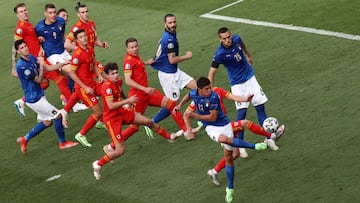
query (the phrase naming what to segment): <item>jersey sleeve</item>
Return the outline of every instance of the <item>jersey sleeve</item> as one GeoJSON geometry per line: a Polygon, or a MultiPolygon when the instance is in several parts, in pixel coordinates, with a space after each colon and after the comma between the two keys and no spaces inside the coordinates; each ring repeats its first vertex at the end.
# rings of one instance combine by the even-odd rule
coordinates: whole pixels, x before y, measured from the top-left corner
{"type": "Polygon", "coordinates": [[[169,38],[165,41],[166,45],[165,43],[166,46],[167,54],[176,52],[175,43],[175,39],[173,38],[169,38]]]}

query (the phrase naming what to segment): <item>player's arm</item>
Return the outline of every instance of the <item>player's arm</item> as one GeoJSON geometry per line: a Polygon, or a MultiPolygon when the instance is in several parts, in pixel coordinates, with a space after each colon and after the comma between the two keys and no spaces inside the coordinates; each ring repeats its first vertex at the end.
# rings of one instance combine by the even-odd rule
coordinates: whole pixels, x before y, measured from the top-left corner
{"type": "Polygon", "coordinates": [[[69,64],[69,61],[65,61],[67,62],[58,63],[54,65],[48,64],[44,64],[44,67],[46,71],[62,70],[62,67],[69,64]]]}
{"type": "Polygon", "coordinates": [[[77,47],[74,41],[72,41],[68,38],[66,38],[64,43],[64,47],[67,51],[68,50],[74,51],[77,47]]]}
{"type": "Polygon", "coordinates": [[[184,55],[180,56],[176,56],[175,52],[172,52],[168,53],[168,59],[170,63],[170,64],[174,64],[187,60],[192,58],[192,52],[190,51],[186,51],[184,55]]]}
{"type": "Polygon", "coordinates": [[[16,69],[16,63],[17,53],[14,46],[12,48],[12,71],[11,73],[13,77],[17,78],[18,76],[16,69]]]}
{"type": "Polygon", "coordinates": [[[199,114],[195,112],[187,111],[184,115],[191,117],[189,118],[194,118],[198,120],[202,120],[210,122],[216,121],[218,114],[218,110],[210,110],[210,114],[204,115],[199,114]]]}
{"type": "Polygon", "coordinates": [[[98,36],[97,38],[96,36],[95,45],[103,48],[108,49],[109,47],[108,43],[105,41],[101,41],[98,36]]]}
{"type": "Polygon", "coordinates": [[[134,95],[126,99],[114,102],[113,99],[109,98],[111,99],[106,99],[106,102],[110,110],[116,109],[126,104],[129,104],[130,105],[138,101],[138,97],[134,95]]]}
{"type": "Polygon", "coordinates": [[[209,79],[211,83],[211,87],[214,87],[214,84],[215,80],[214,82],[215,75],[220,65],[219,63],[218,63],[213,60],[210,68],[208,74],[208,79],[209,79]]]}
{"type": "Polygon", "coordinates": [[[245,54],[247,58],[248,63],[251,65],[252,65],[253,61],[249,51],[248,50],[244,42],[242,42],[241,45],[241,47],[245,54]]]}
{"type": "Polygon", "coordinates": [[[178,105],[175,106],[173,110],[173,111],[177,112],[175,111],[180,111],[182,106],[187,102],[190,100],[190,96],[188,92],[183,98],[178,104],[178,105]]]}
{"type": "Polygon", "coordinates": [[[229,91],[225,98],[231,100],[235,101],[236,102],[248,102],[252,100],[250,99],[252,99],[254,95],[253,94],[249,95],[246,97],[242,97],[238,95],[234,95],[231,93],[229,91]]]}
{"type": "Polygon", "coordinates": [[[152,94],[155,93],[156,89],[151,87],[146,87],[139,84],[134,80],[132,78],[132,71],[126,70],[125,72],[124,70],[125,84],[133,88],[135,88],[144,92],[148,94],[152,94]]]}
{"type": "Polygon", "coordinates": [[[37,61],[39,65],[39,68],[38,75],[36,75],[33,79],[33,81],[39,84],[41,84],[43,82],[44,76],[44,59],[43,57],[39,57],[38,56],[37,61]]]}

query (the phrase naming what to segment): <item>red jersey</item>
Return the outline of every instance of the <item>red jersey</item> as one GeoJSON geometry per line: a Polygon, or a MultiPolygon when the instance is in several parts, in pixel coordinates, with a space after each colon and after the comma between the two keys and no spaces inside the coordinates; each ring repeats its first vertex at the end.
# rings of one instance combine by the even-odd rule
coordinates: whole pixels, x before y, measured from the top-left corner
{"type": "MultiPolygon", "coordinates": [[[[73,51],[72,58],[70,63],[71,67],[72,70],[76,72],[76,74],[83,83],[88,86],[94,89],[95,85],[96,87],[96,82],[93,77],[93,73],[95,72],[95,56],[94,49],[91,47],[89,45],[87,50],[84,49],[79,46],[78,48],[73,51]]],[[[80,87],[76,82],[75,84],[75,88],[80,88],[80,87]]]]}
{"type": "Polygon", "coordinates": [[[73,42],[74,40],[75,42],[74,33],[74,32],[80,29],[84,29],[87,35],[88,39],[88,46],[92,47],[93,49],[95,46],[95,42],[97,37],[96,28],[94,21],[90,20],[86,23],[84,22],[79,19],[75,24],[70,30],[70,32],[67,36],[67,40],[68,39],[73,42]]]}
{"type": "Polygon", "coordinates": [[[119,81],[115,83],[107,79],[102,85],[101,93],[103,106],[104,108],[103,115],[103,119],[105,122],[109,120],[113,119],[121,115],[121,107],[116,109],[110,110],[107,104],[107,101],[110,101],[117,102],[121,100],[121,93],[122,91],[121,84],[119,81]]]}
{"type": "MultiPolygon", "coordinates": [[[[148,80],[145,65],[139,55],[138,56],[134,56],[127,53],[125,56],[123,65],[124,69],[124,74],[131,73],[131,79],[132,79],[137,83],[143,86],[148,87],[148,80]]],[[[142,91],[132,87],[130,87],[129,93],[129,95],[131,91],[131,95],[137,94],[138,96],[143,95],[147,94],[146,93],[142,91]]]]}
{"type": "Polygon", "coordinates": [[[30,53],[31,54],[37,57],[39,53],[40,49],[40,44],[33,25],[29,22],[27,21],[23,21],[19,20],[16,26],[14,34],[14,39],[15,41],[21,39],[23,39],[26,43],[29,49],[30,53]]]}

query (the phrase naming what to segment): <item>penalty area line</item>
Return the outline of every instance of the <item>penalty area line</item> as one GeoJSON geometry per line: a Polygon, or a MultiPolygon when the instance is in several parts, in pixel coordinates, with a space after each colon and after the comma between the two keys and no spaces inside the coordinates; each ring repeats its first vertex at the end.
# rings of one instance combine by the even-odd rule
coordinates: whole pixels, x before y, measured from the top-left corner
{"type": "MultiPolygon", "coordinates": [[[[358,35],[346,34],[347,33],[329,31],[325,30],[311,28],[307,27],[295,26],[291,25],[274,23],[262,21],[253,20],[249,19],[239,18],[225,16],[217,15],[210,13],[206,13],[201,15],[200,16],[200,17],[218,20],[240,23],[267,27],[276,28],[288,30],[297,31],[315,34],[322,35],[331,36],[345,39],[352,40],[360,41],[360,36],[358,35]]],[[[216,10],[210,12],[214,12],[222,9],[225,7],[223,7],[216,10]]]]}

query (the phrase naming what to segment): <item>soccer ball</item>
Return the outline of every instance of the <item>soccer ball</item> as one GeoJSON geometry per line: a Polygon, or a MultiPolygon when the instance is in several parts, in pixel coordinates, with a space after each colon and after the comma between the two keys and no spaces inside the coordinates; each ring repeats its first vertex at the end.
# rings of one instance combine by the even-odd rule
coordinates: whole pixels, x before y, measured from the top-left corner
{"type": "Polygon", "coordinates": [[[277,119],[273,117],[268,117],[264,120],[263,125],[262,125],[265,130],[266,131],[270,133],[275,133],[277,130],[279,126],[279,123],[277,119]]]}

